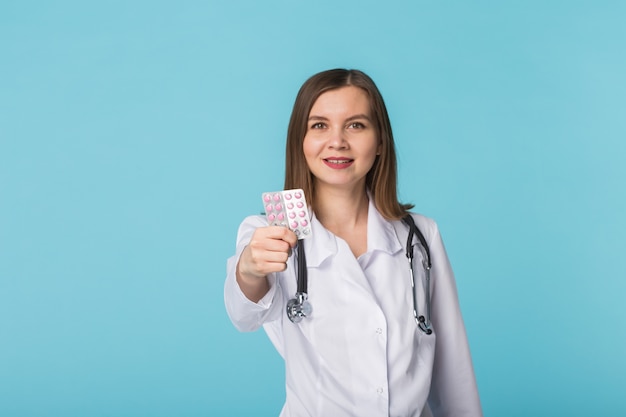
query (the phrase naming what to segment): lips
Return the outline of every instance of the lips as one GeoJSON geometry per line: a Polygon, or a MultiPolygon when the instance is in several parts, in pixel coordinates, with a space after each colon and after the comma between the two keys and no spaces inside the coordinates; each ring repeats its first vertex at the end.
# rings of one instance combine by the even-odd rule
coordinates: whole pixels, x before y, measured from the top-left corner
{"type": "Polygon", "coordinates": [[[327,158],[323,159],[324,163],[331,168],[336,169],[344,169],[350,166],[351,166],[354,161],[353,159],[341,157],[329,157],[331,158],[327,158]]]}

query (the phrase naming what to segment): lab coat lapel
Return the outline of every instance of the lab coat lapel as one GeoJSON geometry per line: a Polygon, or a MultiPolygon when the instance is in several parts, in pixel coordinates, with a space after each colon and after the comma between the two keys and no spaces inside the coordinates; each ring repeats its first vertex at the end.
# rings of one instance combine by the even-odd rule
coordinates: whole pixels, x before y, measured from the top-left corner
{"type": "Polygon", "coordinates": [[[335,236],[322,225],[316,217],[314,213],[311,214],[311,222],[312,234],[311,238],[304,239],[304,247],[306,252],[307,264],[308,268],[317,268],[328,258],[337,253],[337,244],[335,236]]]}
{"type": "MultiPolygon", "coordinates": [[[[361,288],[367,293],[374,297],[373,290],[366,273],[369,264],[379,254],[384,253],[392,255],[403,249],[393,223],[384,219],[370,199],[368,215],[368,250],[358,260],[353,258],[350,262],[351,266],[345,264],[344,268],[352,271],[343,277],[349,277],[351,284],[361,288]]],[[[311,218],[312,236],[304,240],[308,269],[323,269],[323,263],[330,258],[338,254],[339,250],[338,244],[346,245],[346,250],[349,250],[346,244],[329,231],[325,229],[313,213],[311,218]]],[[[313,273],[310,277],[314,279],[317,274],[313,273]]],[[[311,279],[308,284],[315,286],[311,279]]]]}
{"type": "Polygon", "coordinates": [[[367,252],[361,257],[360,262],[363,268],[366,269],[370,261],[374,257],[376,252],[383,252],[389,254],[394,254],[402,249],[402,245],[392,223],[384,219],[377,210],[372,200],[370,198],[368,216],[368,226],[367,237],[368,241],[367,248],[367,252]]]}

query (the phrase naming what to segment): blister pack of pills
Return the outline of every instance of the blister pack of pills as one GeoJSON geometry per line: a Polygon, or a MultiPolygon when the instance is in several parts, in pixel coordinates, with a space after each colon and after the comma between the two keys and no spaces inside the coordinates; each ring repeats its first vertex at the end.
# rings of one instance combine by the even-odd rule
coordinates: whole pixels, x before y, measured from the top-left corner
{"type": "Polygon", "coordinates": [[[311,235],[310,217],[303,190],[299,189],[270,192],[266,192],[262,194],[263,203],[265,208],[265,214],[270,225],[275,226],[275,225],[287,227],[295,233],[299,239],[303,239],[311,235]]]}

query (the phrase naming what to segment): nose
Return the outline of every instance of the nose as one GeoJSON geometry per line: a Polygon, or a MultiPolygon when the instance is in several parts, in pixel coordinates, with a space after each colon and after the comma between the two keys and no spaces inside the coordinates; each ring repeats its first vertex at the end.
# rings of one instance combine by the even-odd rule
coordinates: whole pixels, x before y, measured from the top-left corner
{"type": "Polygon", "coordinates": [[[329,148],[338,149],[344,149],[348,147],[348,143],[345,137],[345,132],[341,129],[334,129],[329,133],[330,135],[328,143],[329,148]]]}

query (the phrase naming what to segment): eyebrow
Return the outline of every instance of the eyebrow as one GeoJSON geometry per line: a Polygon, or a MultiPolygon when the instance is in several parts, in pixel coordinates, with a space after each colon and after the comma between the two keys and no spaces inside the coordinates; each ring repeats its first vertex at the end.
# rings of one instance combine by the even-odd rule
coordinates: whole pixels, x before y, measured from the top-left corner
{"type": "MultiPolygon", "coordinates": [[[[365,119],[371,122],[371,120],[369,116],[365,114],[357,114],[347,118],[346,121],[351,121],[361,119],[365,119]]],[[[327,117],[313,115],[308,118],[309,121],[318,120],[327,121],[328,119],[327,117]]]]}

